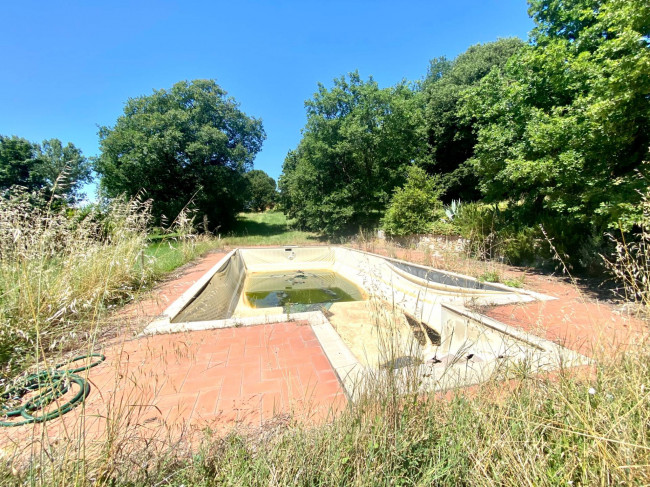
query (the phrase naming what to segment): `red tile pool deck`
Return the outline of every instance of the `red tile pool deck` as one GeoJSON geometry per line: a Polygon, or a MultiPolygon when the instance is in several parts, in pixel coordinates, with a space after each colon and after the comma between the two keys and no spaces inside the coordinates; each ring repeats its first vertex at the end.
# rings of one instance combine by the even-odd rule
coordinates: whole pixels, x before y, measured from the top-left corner
{"type": "Polygon", "coordinates": [[[259,424],[279,413],[293,413],[308,418],[314,415],[320,417],[329,410],[329,406],[345,399],[337,378],[310,326],[304,323],[282,323],[240,328],[232,328],[186,334],[183,338],[174,336],[156,336],[138,342],[139,348],[134,354],[139,357],[144,353],[144,361],[152,361],[151,352],[159,352],[165,373],[162,378],[154,366],[146,368],[145,378],[152,388],[158,410],[169,412],[165,418],[168,422],[182,420],[209,422],[215,420],[224,423],[242,422],[249,425],[259,424]]]}
{"type": "Polygon", "coordinates": [[[164,426],[166,432],[190,428],[195,431],[208,427],[212,430],[226,432],[234,427],[257,428],[279,416],[316,424],[331,418],[345,407],[347,400],[337,377],[310,326],[300,321],[238,328],[149,336],[125,342],[105,349],[106,361],[88,371],[87,376],[92,388],[84,409],[78,408],[64,416],[44,424],[1,429],[0,445],[5,446],[9,443],[19,444],[30,438],[40,438],[45,430],[49,442],[66,440],[84,433],[87,440],[100,440],[109,428],[121,423],[123,429],[158,431],[164,426]]]}

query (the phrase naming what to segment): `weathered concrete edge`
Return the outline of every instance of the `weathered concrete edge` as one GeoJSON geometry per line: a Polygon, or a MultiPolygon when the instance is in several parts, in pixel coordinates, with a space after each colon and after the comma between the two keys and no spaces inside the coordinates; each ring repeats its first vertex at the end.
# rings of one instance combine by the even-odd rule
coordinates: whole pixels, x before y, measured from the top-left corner
{"type": "Polygon", "coordinates": [[[509,336],[550,353],[556,352],[562,359],[567,361],[571,366],[580,365],[586,365],[593,362],[588,357],[569,348],[537,335],[518,329],[515,327],[499,321],[488,316],[462,307],[447,303],[441,303],[441,306],[454,313],[468,318],[477,322],[481,325],[494,330],[498,332],[509,336]]]}

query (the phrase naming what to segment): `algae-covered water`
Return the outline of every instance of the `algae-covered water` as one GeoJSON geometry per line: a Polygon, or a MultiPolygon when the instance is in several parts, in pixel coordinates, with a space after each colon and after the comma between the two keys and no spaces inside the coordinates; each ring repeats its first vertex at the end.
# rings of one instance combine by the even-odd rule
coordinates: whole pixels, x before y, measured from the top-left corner
{"type": "Polygon", "coordinates": [[[255,273],[247,276],[244,286],[244,295],[250,306],[256,308],[281,307],[294,311],[315,309],[339,302],[358,301],[364,299],[362,291],[354,284],[335,272],[326,270],[306,271],[299,271],[281,272],[255,273]]]}

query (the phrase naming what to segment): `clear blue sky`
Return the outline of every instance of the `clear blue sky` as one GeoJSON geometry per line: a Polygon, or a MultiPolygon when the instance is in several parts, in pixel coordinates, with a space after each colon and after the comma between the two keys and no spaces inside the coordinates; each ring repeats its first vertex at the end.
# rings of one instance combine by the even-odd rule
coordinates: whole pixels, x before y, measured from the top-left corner
{"type": "Polygon", "coordinates": [[[79,146],[87,156],[98,155],[97,125],[114,125],[127,98],[151,93],[153,89],[169,88],[177,81],[211,77],[240,103],[245,113],[262,118],[267,135],[262,152],[256,157],[255,166],[277,179],[286,153],[297,145],[305,119],[304,101],[312,96],[319,81],[329,86],[333,78],[357,69],[364,78],[372,74],[382,87],[425,76],[429,59],[443,55],[452,58],[471,45],[514,35],[525,39],[532,26],[525,0],[331,1],[130,1],[85,1],[71,2],[3,1],[0,19],[0,48],[3,56],[0,77],[0,135],[17,135],[36,142],[55,137],[79,146]]]}

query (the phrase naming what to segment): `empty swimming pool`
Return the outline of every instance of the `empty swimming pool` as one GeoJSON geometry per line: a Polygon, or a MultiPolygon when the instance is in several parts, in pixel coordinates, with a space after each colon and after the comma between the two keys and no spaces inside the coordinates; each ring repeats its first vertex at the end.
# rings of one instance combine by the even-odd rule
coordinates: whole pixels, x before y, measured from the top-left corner
{"type": "Polygon", "coordinates": [[[345,387],[351,387],[349,377],[358,378],[359,371],[419,366],[430,383],[426,388],[436,390],[482,381],[503,363],[535,363],[538,369],[556,368],[560,363],[581,362],[581,357],[548,341],[525,333],[473,311],[468,307],[552,299],[546,296],[497,284],[486,284],[470,277],[347,248],[333,246],[236,249],[228,254],[164,312],[163,316],[148,326],[144,333],[154,333],[250,325],[291,320],[308,320],[345,387]]]}

